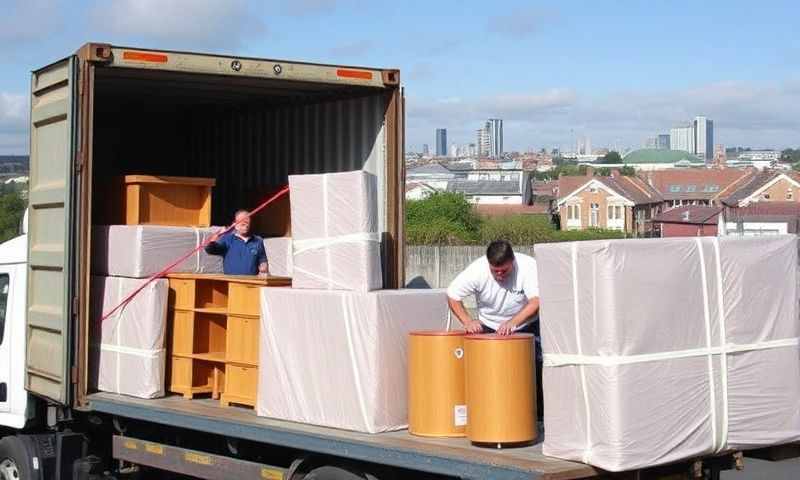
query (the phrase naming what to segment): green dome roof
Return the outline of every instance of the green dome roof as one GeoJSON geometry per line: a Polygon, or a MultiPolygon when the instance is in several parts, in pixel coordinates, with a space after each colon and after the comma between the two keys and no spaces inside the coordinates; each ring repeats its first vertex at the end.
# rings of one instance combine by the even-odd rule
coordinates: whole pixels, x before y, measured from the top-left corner
{"type": "Polygon", "coordinates": [[[666,164],[677,163],[683,161],[683,163],[700,164],[705,164],[702,160],[688,152],[679,150],[651,149],[641,149],[630,152],[623,158],[623,163],[628,164],[647,164],[662,163],[666,164]]]}

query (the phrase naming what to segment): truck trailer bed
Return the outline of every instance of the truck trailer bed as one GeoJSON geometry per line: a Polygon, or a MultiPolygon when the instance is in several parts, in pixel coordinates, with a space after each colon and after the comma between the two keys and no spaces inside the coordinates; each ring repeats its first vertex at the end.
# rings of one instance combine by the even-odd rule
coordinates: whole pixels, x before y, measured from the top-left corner
{"type": "Polygon", "coordinates": [[[357,460],[471,479],[534,479],[567,480],[592,477],[603,473],[587,465],[551,458],[542,454],[540,441],[529,447],[499,450],[474,447],[466,438],[441,439],[412,436],[406,431],[377,434],[366,434],[258,417],[253,410],[242,408],[221,408],[218,401],[198,399],[189,400],[176,396],[148,400],[107,393],[96,393],[89,396],[91,410],[112,415],[227,436],[357,460]]]}

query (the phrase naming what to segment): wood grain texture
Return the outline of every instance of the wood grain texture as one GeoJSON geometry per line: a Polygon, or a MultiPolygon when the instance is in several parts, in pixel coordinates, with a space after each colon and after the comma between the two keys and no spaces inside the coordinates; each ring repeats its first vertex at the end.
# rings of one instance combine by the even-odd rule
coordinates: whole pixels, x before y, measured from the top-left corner
{"type": "Polygon", "coordinates": [[[470,335],[464,339],[465,348],[466,396],[468,415],[467,437],[474,443],[498,444],[528,442],[535,440],[537,435],[536,425],[535,375],[533,338],[529,335],[513,335],[509,337],[503,337],[488,335],[470,335]]]}
{"type": "Polygon", "coordinates": [[[456,437],[465,436],[465,425],[457,425],[456,409],[465,407],[465,378],[463,354],[463,334],[436,335],[416,334],[412,332],[409,336],[409,359],[408,382],[409,430],[413,435],[456,437]]]}
{"type": "Polygon", "coordinates": [[[122,182],[124,191],[117,193],[124,196],[124,216],[126,225],[156,225],[202,227],[210,227],[211,199],[211,189],[214,184],[214,179],[179,177],[157,177],[142,175],[127,175],[122,182]]]}

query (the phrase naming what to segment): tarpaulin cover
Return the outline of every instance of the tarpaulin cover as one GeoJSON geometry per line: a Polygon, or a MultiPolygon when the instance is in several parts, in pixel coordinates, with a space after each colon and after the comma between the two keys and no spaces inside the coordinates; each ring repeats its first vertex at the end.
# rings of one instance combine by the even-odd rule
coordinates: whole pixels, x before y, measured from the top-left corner
{"type": "MultiPolygon", "coordinates": [[[[115,225],[111,226],[96,226],[93,230],[92,263],[93,273],[99,275],[118,276],[136,278],[146,278],[160,271],[169,264],[199,245],[215,232],[219,231],[223,227],[208,227],[204,228],[138,225],[115,225]]],[[[223,273],[222,257],[207,254],[202,249],[173,269],[172,273],[223,273]]]]}
{"type": "Polygon", "coordinates": [[[293,269],[292,266],[292,237],[273,237],[271,238],[264,238],[264,245],[268,260],[269,270],[271,275],[287,277],[291,277],[293,269]]]}
{"type": "Polygon", "coordinates": [[[144,398],[156,398],[164,395],[166,351],[164,347],[167,311],[168,283],[167,279],[158,279],[148,285],[126,305],[105,320],[100,320],[102,314],[116,306],[131,292],[142,284],[145,280],[116,277],[91,276],[92,348],[93,355],[92,368],[94,385],[98,390],[144,398]]]}
{"type": "Polygon", "coordinates": [[[407,428],[407,335],[414,330],[440,330],[445,327],[447,315],[446,297],[443,290],[384,290],[373,292],[357,292],[276,288],[261,288],[261,324],[259,386],[257,405],[257,415],[272,418],[369,433],[397,430],[407,428]]]}
{"type": "Polygon", "coordinates": [[[382,274],[380,256],[380,236],[378,231],[377,176],[361,171],[307,175],[293,175],[289,177],[292,233],[294,253],[293,268],[293,288],[352,290],[367,291],[382,288],[382,274]]]}
{"type": "Polygon", "coordinates": [[[800,440],[800,370],[798,306],[798,248],[796,236],[745,238],[705,237],[671,239],[598,241],[540,245],[535,246],[541,294],[541,327],[544,356],[545,439],[542,451],[547,455],[584,462],[613,472],[663,464],[731,449],[749,449],[800,440]]]}

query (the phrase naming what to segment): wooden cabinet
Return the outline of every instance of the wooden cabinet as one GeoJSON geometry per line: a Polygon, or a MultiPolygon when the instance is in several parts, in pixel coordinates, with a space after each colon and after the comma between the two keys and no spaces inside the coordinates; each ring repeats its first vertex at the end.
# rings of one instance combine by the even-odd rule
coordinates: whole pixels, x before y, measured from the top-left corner
{"type": "Polygon", "coordinates": [[[283,277],[235,276],[199,274],[171,274],[167,276],[169,283],[169,305],[168,328],[170,354],[169,391],[180,394],[190,399],[199,394],[209,394],[226,406],[232,403],[255,406],[258,378],[260,311],[259,288],[265,286],[290,286],[291,279],[283,277]]]}
{"type": "Polygon", "coordinates": [[[215,184],[215,180],[210,178],[179,177],[138,175],[127,175],[118,180],[114,186],[114,193],[112,218],[105,220],[109,224],[186,226],[197,227],[210,227],[211,205],[211,189],[215,184]]]}

